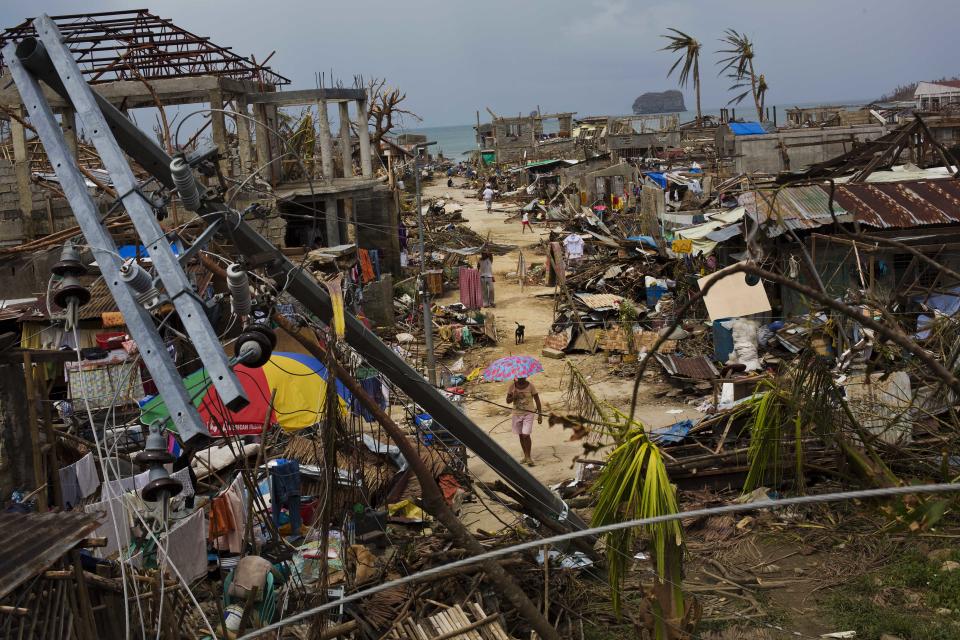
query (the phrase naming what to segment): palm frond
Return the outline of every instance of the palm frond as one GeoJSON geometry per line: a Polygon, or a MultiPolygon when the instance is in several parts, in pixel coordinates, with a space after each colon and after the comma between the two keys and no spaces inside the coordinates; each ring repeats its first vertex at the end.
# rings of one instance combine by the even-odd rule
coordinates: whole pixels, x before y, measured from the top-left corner
{"type": "Polygon", "coordinates": [[[682,65],[678,80],[678,84],[682,87],[686,86],[690,78],[691,71],[693,71],[693,82],[695,87],[699,87],[699,68],[698,63],[700,50],[702,46],[700,42],[691,36],[673,28],[667,28],[676,35],[665,34],[660,36],[667,39],[668,43],[660,50],[675,52],[680,54],[667,73],[667,77],[671,76],[676,69],[682,65]]]}
{"type": "MultiPolygon", "coordinates": [[[[648,439],[642,425],[632,427],[624,442],[611,454],[594,488],[598,498],[592,524],[599,526],[631,519],[647,518],[678,512],[675,490],[669,479],[659,448],[648,439]]],[[[682,547],[682,530],[677,520],[644,527],[620,530],[607,535],[605,539],[608,559],[608,574],[615,611],[620,611],[622,584],[632,559],[636,543],[641,533],[647,533],[653,546],[658,582],[670,585],[673,592],[673,608],[683,612],[683,595],[679,585],[680,579],[679,567],[682,547]]],[[[660,616],[669,617],[675,612],[661,611],[660,616]]]]}

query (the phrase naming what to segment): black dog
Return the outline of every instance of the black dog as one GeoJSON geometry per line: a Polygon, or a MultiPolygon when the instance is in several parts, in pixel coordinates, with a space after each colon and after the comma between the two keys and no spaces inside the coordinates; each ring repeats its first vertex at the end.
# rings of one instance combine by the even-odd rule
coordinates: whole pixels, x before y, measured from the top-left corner
{"type": "Polygon", "coordinates": [[[515,331],[515,336],[516,344],[522,344],[524,341],[525,326],[517,323],[517,327],[515,331]]]}

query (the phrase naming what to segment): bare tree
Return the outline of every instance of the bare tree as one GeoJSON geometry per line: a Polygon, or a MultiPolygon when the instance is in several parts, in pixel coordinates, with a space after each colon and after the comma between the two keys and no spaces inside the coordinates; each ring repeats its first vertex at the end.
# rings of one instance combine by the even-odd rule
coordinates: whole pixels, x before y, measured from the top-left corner
{"type": "Polygon", "coordinates": [[[400,106],[406,99],[406,93],[397,88],[388,86],[385,78],[372,78],[367,85],[368,99],[368,119],[373,128],[371,142],[374,148],[378,149],[382,138],[393,130],[396,125],[403,125],[403,117],[409,117],[419,122],[423,119],[414,112],[400,106]]]}

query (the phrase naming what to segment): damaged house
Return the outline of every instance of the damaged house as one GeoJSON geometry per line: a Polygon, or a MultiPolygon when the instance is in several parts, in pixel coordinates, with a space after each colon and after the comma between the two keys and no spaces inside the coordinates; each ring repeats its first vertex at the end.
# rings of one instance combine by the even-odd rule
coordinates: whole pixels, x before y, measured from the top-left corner
{"type": "MultiPolygon", "coordinates": [[[[328,88],[281,91],[290,81],[275,71],[190,32],[144,9],[54,17],[85,76],[97,93],[132,118],[156,119],[155,130],[168,143],[203,153],[203,138],[209,137],[221,155],[218,167],[224,185],[240,208],[249,208],[261,231],[280,246],[293,248],[358,243],[360,248],[378,250],[388,271],[399,269],[399,247],[396,232],[398,221],[394,199],[373,173],[368,128],[351,126],[367,120],[367,91],[362,88],[328,88]],[[319,158],[303,164],[294,161],[276,133],[292,126],[302,126],[317,121],[319,158]],[[172,123],[160,110],[178,106],[189,114],[172,123]],[[258,178],[240,184],[237,178],[259,167],[258,178]],[[330,131],[331,106],[339,120],[339,131],[330,131]],[[290,123],[294,111],[300,111],[299,122],[290,123]]],[[[76,225],[35,134],[23,118],[23,107],[15,86],[5,74],[0,95],[4,156],[0,161],[0,245],[18,245],[72,229],[76,225]]],[[[104,171],[76,125],[76,114],[56,95],[48,91],[48,100],[57,112],[65,136],[106,213],[115,194],[104,171]]],[[[8,254],[3,273],[9,297],[23,297],[41,289],[56,255],[47,256],[48,260],[25,260],[8,254]]],[[[16,42],[35,33],[29,20],[0,33],[0,44],[16,42]]],[[[172,204],[168,212],[175,224],[190,220],[191,214],[172,204]]],[[[218,186],[217,178],[211,175],[208,186],[218,186]]]]}

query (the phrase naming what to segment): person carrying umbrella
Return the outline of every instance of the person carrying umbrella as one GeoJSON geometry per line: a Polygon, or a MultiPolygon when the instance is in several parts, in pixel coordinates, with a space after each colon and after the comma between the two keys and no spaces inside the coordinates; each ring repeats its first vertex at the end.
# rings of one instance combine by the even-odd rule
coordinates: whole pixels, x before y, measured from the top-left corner
{"type": "Polygon", "coordinates": [[[535,386],[525,378],[518,378],[509,386],[505,402],[514,406],[512,413],[512,428],[514,433],[518,435],[523,453],[521,463],[531,466],[535,466],[532,457],[532,435],[534,414],[533,409],[535,404],[537,424],[542,424],[542,410],[541,401],[535,386]]]}
{"type": "Polygon", "coordinates": [[[512,416],[512,429],[519,437],[523,455],[521,462],[529,466],[534,466],[531,452],[532,446],[531,436],[533,428],[534,410],[535,406],[538,425],[542,423],[542,406],[536,387],[527,379],[532,375],[544,371],[543,366],[537,359],[529,356],[516,355],[499,358],[492,363],[483,371],[483,378],[489,382],[512,380],[507,392],[506,402],[513,405],[512,416]]]}

